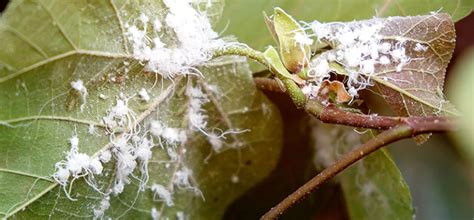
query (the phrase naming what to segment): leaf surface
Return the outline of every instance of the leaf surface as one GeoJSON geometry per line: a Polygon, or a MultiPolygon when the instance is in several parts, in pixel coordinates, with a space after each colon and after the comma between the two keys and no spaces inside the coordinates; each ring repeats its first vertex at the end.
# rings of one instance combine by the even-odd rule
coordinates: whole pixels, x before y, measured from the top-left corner
{"type": "Polygon", "coordinates": [[[381,31],[381,35],[394,47],[398,42],[402,42],[406,55],[410,59],[407,64],[402,67],[400,71],[397,70],[397,63],[392,62],[392,65],[379,65],[376,67],[374,80],[379,86],[381,92],[391,107],[398,115],[405,116],[424,116],[438,114],[456,114],[455,111],[445,99],[443,93],[444,84],[446,69],[452,56],[455,44],[455,33],[454,26],[448,14],[433,14],[435,15],[408,17],[404,18],[400,17],[395,17],[386,21],[385,26],[381,31]],[[424,50],[415,49],[422,46],[424,50]]]}
{"type": "MultiPolygon", "coordinates": [[[[151,208],[156,208],[162,217],[175,218],[182,213],[187,218],[219,219],[232,201],[268,174],[275,165],[281,149],[281,123],[278,111],[254,86],[250,71],[244,59],[231,58],[216,60],[199,69],[204,77],[179,77],[172,81],[144,71],[144,66],[130,55],[131,47],[124,33],[126,23],[135,22],[142,12],[153,18],[162,19],[164,10],[161,2],[153,1],[134,2],[124,1],[76,1],[44,0],[39,1],[12,1],[0,20],[0,41],[4,43],[0,52],[0,172],[0,216],[21,218],[91,218],[104,196],[86,184],[83,178],[72,183],[70,195],[79,201],[71,201],[65,197],[64,191],[51,177],[55,171],[54,164],[65,157],[70,148],[69,139],[74,135],[79,136],[79,151],[95,156],[112,145],[103,124],[102,119],[123,95],[127,98],[129,108],[136,114],[133,123],[141,128],[138,134],[141,138],[149,135],[150,123],[155,120],[185,130],[188,142],[177,146],[165,143],[161,148],[157,139],[148,168],[150,178],[143,193],[138,191],[140,182],[135,177],[122,194],[110,198],[110,207],[104,215],[113,218],[151,218],[151,208]],[[206,135],[190,126],[188,119],[188,106],[191,98],[185,90],[191,85],[201,89],[209,101],[203,105],[204,114],[208,115],[206,132],[242,131],[226,135],[218,152],[206,135]],[[174,206],[169,207],[162,201],[154,200],[150,186],[155,183],[163,185],[173,194],[174,206]],[[177,174],[187,168],[191,170],[190,182],[193,189],[176,185],[177,174]],[[70,83],[78,79],[83,80],[88,92],[85,104],[78,93],[73,90],[70,83]],[[136,94],[143,88],[147,90],[152,99],[146,103],[136,94]],[[169,150],[176,152],[178,160],[171,160],[169,150]],[[84,103],[84,111],[79,111],[84,103]],[[89,132],[92,125],[94,132],[89,132]]],[[[110,162],[105,168],[104,175],[94,177],[101,191],[105,192],[113,186],[116,164],[110,162]]],[[[139,179],[144,179],[138,168],[133,175],[139,179]]],[[[210,12],[218,13],[219,9],[209,8],[210,12]]]]}

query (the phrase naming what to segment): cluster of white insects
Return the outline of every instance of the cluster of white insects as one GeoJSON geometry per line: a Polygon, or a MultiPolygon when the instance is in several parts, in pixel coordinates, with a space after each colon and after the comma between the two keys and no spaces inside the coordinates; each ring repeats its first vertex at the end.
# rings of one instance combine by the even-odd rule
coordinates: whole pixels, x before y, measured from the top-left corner
{"type": "MultiPolygon", "coordinates": [[[[147,189],[154,193],[153,200],[163,202],[168,206],[173,206],[173,186],[189,190],[199,196],[203,196],[199,189],[191,184],[192,170],[183,165],[174,174],[172,188],[155,183],[148,185],[148,164],[152,156],[152,149],[157,146],[167,151],[170,160],[175,162],[181,159],[177,147],[187,141],[187,129],[171,127],[164,122],[156,120],[148,123],[144,133],[142,127],[137,123],[136,114],[128,105],[129,97],[121,93],[102,120],[107,128],[111,147],[102,150],[99,154],[92,156],[79,152],[80,141],[75,133],[69,140],[70,147],[65,159],[56,163],[56,171],[53,177],[63,188],[67,197],[72,200],[76,200],[70,193],[68,186],[78,179],[83,178],[88,185],[104,196],[93,212],[95,218],[102,218],[110,205],[110,198],[123,192],[125,186],[131,182],[131,178],[139,180],[140,184],[139,188],[140,192],[147,189]],[[113,188],[102,190],[93,176],[107,175],[102,165],[113,160],[116,162],[113,188]],[[117,135],[113,130],[119,128],[126,132],[117,135]],[[133,174],[136,169],[140,170],[141,176],[137,177],[133,174]]],[[[172,79],[180,74],[201,75],[195,67],[203,64],[211,59],[214,50],[225,44],[212,29],[206,14],[195,9],[191,1],[171,1],[164,0],[168,12],[163,23],[159,20],[150,20],[150,16],[142,13],[137,19],[125,24],[126,34],[132,48],[133,57],[142,62],[146,71],[159,74],[166,79],[172,79]],[[167,41],[158,37],[163,28],[171,29],[176,35],[177,42],[167,41]],[[149,32],[154,32],[155,37],[150,37],[149,32]]],[[[207,121],[208,117],[202,106],[209,101],[199,86],[189,86],[186,92],[190,99],[190,107],[187,115],[191,130],[201,132],[210,138],[217,139],[221,138],[226,132],[219,136],[206,132],[207,121]]],[[[71,86],[80,96],[82,102],[80,108],[82,112],[88,96],[87,89],[81,79],[71,82],[71,86]]],[[[136,95],[144,102],[149,102],[152,97],[143,87],[136,95]]],[[[160,213],[155,207],[150,212],[153,219],[160,219],[160,213]]],[[[176,212],[177,218],[184,219],[184,212],[176,212]]],[[[88,130],[92,134],[96,131],[93,127],[88,130]]],[[[221,148],[222,143],[214,141],[212,145],[219,144],[221,148]]]]}
{"type": "MultiPolygon", "coordinates": [[[[367,88],[373,86],[371,79],[376,73],[377,66],[396,65],[396,71],[401,72],[403,67],[409,64],[412,59],[407,55],[404,40],[400,39],[394,44],[386,41],[380,31],[386,26],[386,22],[394,18],[381,19],[383,18],[374,18],[374,19],[362,21],[357,21],[346,23],[339,22],[325,23],[314,21],[308,24],[304,24],[305,28],[310,30],[312,33],[305,36],[301,36],[295,40],[301,44],[313,44],[313,40],[308,37],[316,37],[319,44],[330,44],[332,49],[321,53],[311,60],[308,69],[308,78],[307,83],[303,90],[304,94],[311,95],[316,94],[320,87],[322,82],[330,77],[330,72],[335,70],[330,68],[330,63],[337,63],[343,67],[347,73],[348,78],[346,84],[348,93],[354,98],[358,97],[359,91],[367,88]]],[[[428,46],[417,42],[415,51],[423,52],[427,50],[428,46]]]]}

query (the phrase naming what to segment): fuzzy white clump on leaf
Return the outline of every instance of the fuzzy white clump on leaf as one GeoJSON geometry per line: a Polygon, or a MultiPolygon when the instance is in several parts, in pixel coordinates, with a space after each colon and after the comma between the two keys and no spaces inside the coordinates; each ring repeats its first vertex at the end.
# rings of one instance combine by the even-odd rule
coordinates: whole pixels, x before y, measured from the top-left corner
{"type": "Polygon", "coordinates": [[[98,158],[92,158],[88,155],[84,153],[79,153],[79,139],[77,135],[73,135],[69,140],[70,146],[70,150],[67,152],[66,159],[60,161],[55,164],[56,171],[53,175],[53,179],[59,184],[63,186],[64,191],[67,197],[71,200],[76,200],[71,197],[66,189],[70,176],[74,179],[78,179],[82,177],[87,177],[86,182],[88,184],[93,188],[97,190],[97,188],[93,179],[91,176],[95,174],[96,175],[102,174],[103,168],[102,164],[98,158]]]}
{"type": "Polygon", "coordinates": [[[160,213],[154,206],[151,210],[150,214],[152,218],[152,220],[158,220],[160,216],[160,213]]]}
{"type": "Polygon", "coordinates": [[[414,50],[418,52],[423,52],[427,51],[428,47],[427,45],[424,45],[420,43],[416,43],[414,50]]]}
{"type": "Polygon", "coordinates": [[[78,80],[71,82],[71,87],[80,94],[82,100],[82,104],[80,106],[80,111],[82,112],[85,106],[87,99],[87,89],[84,85],[83,81],[79,79],[78,80]]]}
{"type": "Polygon", "coordinates": [[[154,201],[162,201],[166,203],[166,205],[170,207],[174,205],[173,199],[171,194],[169,190],[166,189],[163,185],[157,184],[153,184],[151,187],[151,191],[154,193],[153,198],[154,201]]]}
{"type": "Polygon", "coordinates": [[[223,149],[223,144],[224,144],[221,138],[213,134],[208,137],[209,144],[210,143],[213,150],[218,153],[223,149]]]}
{"type": "Polygon", "coordinates": [[[186,131],[178,128],[167,127],[159,121],[154,120],[150,124],[150,131],[152,135],[163,140],[167,143],[173,145],[177,145],[177,144],[186,142],[187,137],[186,135],[186,131]]]}
{"type": "Polygon", "coordinates": [[[193,127],[195,129],[196,129],[209,136],[204,129],[206,128],[207,124],[207,120],[208,116],[205,113],[205,111],[202,106],[209,101],[207,97],[202,91],[200,87],[190,87],[192,86],[188,87],[186,92],[189,97],[190,97],[189,106],[188,118],[190,123],[193,127]]]}
{"type": "Polygon", "coordinates": [[[148,172],[148,167],[149,161],[152,157],[152,149],[154,146],[153,142],[149,139],[147,138],[143,138],[137,145],[135,151],[135,155],[140,163],[140,171],[142,175],[141,183],[140,186],[141,190],[144,190],[145,186],[148,181],[149,177],[148,172]]]}
{"type": "Polygon", "coordinates": [[[185,212],[179,211],[177,212],[176,213],[176,219],[179,220],[185,220],[186,218],[185,214],[183,213],[185,212]]]}
{"type": "Polygon", "coordinates": [[[145,91],[147,90],[143,88],[138,92],[140,93],[138,93],[140,97],[143,101],[148,102],[150,99],[150,97],[147,91],[145,91]]]}
{"type": "Polygon", "coordinates": [[[110,196],[105,196],[101,201],[99,205],[100,206],[93,210],[94,215],[94,219],[100,219],[104,216],[105,212],[110,206],[110,196]]]}
{"type": "Polygon", "coordinates": [[[157,20],[150,22],[148,18],[145,14],[141,14],[139,18],[140,24],[126,25],[127,32],[126,33],[132,45],[134,57],[138,59],[146,62],[145,70],[159,74],[167,78],[171,78],[178,74],[185,74],[200,73],[195,67],[203,64],[211,59],[214,50],[223,46],[225,41],[218,39],[218,35],[212,28],[209,20],[206,14],[200,12],[193,8],[190,0],[182,0],[178,1],[172,0],[165,0],[164,3],[168,9],[168,13],[165,18],[164,24],[157,20]],[[178,42],[174,43],[163,43],[163,39],[148,36],[148,28],[153,28],[155,32],[161,32],[163,25],[165,25],[173,30],[176,35],[178,42]]]}
{"type": "Polygon", "coordinates": [[[119,97],[116,101],[116,105],[111,108],[106,116],[102,118],[103,121],[107,128],[112,129],[120,127],[126,127],[133,133],[135,129],[136,125],[135,126],[136,118],[135,119],[136,114],[128,107],[128,98],[123,97],[123,94],[120,94],[120,99],[119,97]]]}
{"type": "Polygon", "coordinates": [[[99,159],[104,163],[108,163],[111,159],[112,158],[112,154],[111,154],[110,150],[106,149],[108,150],[104,150],[99,156],[99,159]]]}
{"type": "Polygon", "coordinates": [[[137,165],[136,157],[133,153],[133,149],[131,145],[127,141],[125,138],[122,137],[114,142],[114,146],[113,150],[115,155],[116,161],[115,184],[114,193],[117,194],[122,193],[124,185],[130,183],[129,176],[134,170],[137,165]]]}
{"type": "Polygon", "coordinates": [[[231,182],[235,184],[239,183],[240,180],[238,175],[234,174],[231,176],[231,182]]]}
{"type": "Polygon", "coordinates": [[[313,44],[313,40],[306,35],[298,32],[298,33],[295,34],[294,38],[297,44],[304,45],[309,45],[313,44]]]}
{"type": "Polygon", "coordinates": [[[191,183],[192,174],[192,170],[184,166],[182,168],[175,172],[173,180],[174,185],[176,185],[176,186],[184,189],[188,189],[192,191],[197,195],[199,195],[204,199],[202,192],[195,186],[191,183]]]}
{"type": "MultiPolygon", "coordinates": [[[[385,25],[385,21],[379,18],[375,18],[371,20],[350,22],[346,23],[337,22],[331,23],[322,23],[315,21],[306,25],[312,32],[311,36],[315,36],[318,41],[326,43],[330,45],[332,49],[321,53],[310,63],[308,73],[309,78],[308,83],[305,87],[305,94],[312,94],[314,90],[318,90],[322,82],[330,77],[330,63],[335,62],[342,66],[347,72],[347,90],[352,97],[358,97],[358,91],[366,88],[372,85],[370,77],[376,73],[377,65],[387,65],[392,63],[396,64],[396,71],[400,72],[404,66],[410,62],[410,58],[407,56],[404,42],[400,41],[393,45],[382,38],[385,37],[380,33],[385,25]]],[[[415,51],[422,51],[426,50],[423,44],[416,45],[415,51]]]]}

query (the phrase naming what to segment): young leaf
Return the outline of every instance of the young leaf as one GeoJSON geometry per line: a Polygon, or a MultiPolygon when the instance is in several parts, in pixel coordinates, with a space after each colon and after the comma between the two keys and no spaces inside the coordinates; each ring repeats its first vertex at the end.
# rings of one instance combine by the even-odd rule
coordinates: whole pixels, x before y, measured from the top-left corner
{"type": "Polygon", "coordinates": [[[312,40],[307,37],[306,34],[300,25],[289,15],[280,8],[275,8],[273,16],[273,26],[279,43],[280,55],[283,63],[288,70],[293,73],[297,73],[303,68],[307,65],[311,55],[311,48],[312,40]]]}
{"type": "MultiPolygon", "coordinates": [[[[383,149],[368,156],[345,170],[337,176],[337,181],[341,184],[349,214],[351,219],[355,220],[388,219],[412,219],[414,212],[412,205],[412,200],[409,189],[403,177],[387,150],[383,149]]],[[[354,132],[352,128],[346,128],[338,126],[317,123],[313,128],[313,136],[316,151],[315,162],[318,165],[328,166],[335,162],[341,155],[362,143],[370,134],[362,135],[354,132]]]]}
{"type": "Polygon", "coordinates": [[[264,53],[264,56],[268,63],[271,72],[277,75],[278,79],[282,81],[294,103],[299,108],[303,107],[306,101],[306,98],[302,92],[300,88],[296,83],[301,84],[305,82],[297,74],[293,74],[289,73],[282,63],[275,48],[270,45],[264,53]]]}
{"type": "Polygon", "coordinates": [[[299,84],[303,84],[305,80],[303,80],[296,75],[294,75],[288,72],[288,71],[283,64],[275,48],[271,46],[270,45],[264,53],[264,56],[268,63],[272,72],[278,76],[278,77],[290,79],[294,81],[299,84]]]}
{"type": "MultiPolygon", "coordinates": [[[[104,217],[149,218],[154,214],[170,219],[179,216],[218,219],[233,200],[267,175],[273,168],[279,155],[281,143],[281,124],[278,110],[255,88],[247,64],[241,59],[224,59],[214,61],[199,69],[203,76],[179,76],[171,80],[145,70],[143,64],[131,54],[132,47],[124,32],[126,24],[139,23],[140,14],[145,13],[151,20],[164,18],[162,3],[155,1],[138,2],[88,1],[13,1],[2,16],[0,22],[0,41],[4,43],[0,52],[0,167],[0,217],[31,218],[91,218],[104,207],[104,217]],[[119,163],[104,163],[103,174],[80,178],[63,188],[52,177],[57,162],[63,160],[71,147],[70,138],[77,135],[79,152],[95,157],[116,144],[111,142],[124,135],[136,136],[133,140],[151,138],[151,122],[160,122],[168,127],[184,132],[187,140],[177,144],[168,142],[161,138],[153,137],[152,157],[147,166],[149,178],[145,184],[144,164],[140,162],[123,193],[115,196],[108,191],[114,188],[119,163]],[[126,100],[127,125],[117,130],[107,128],[102,119],[110,113],[112,107],[118,106],[118,100],[126,100]],[[189,105],[196,98],[187,90],[191,87],[199,89],[206,100],[202,100],[201,117],[208,123],[197,129],[192,123],[189,105]],[[153,184],[160,184],[172,194],[172,205],[153,192],[153,184]],[[79,84],[71,85],[81,79],[87,93],[83,93],[79,84]],[[223,138],[211,139],[225,131],[231,132],[223,138]],[[142,87],[150,97],[147,103],[143,97],[142,87]],[[65,191],[69,193],[77,202],[66,198],[65,191]],[[95,182],[98,189],[91,188],[91,181],[95,182]],[[109,195],[108,206],[102,202],[109,195]]],[[[177,43],[174,38],[166,35],[171,43],[177,43]]]]}

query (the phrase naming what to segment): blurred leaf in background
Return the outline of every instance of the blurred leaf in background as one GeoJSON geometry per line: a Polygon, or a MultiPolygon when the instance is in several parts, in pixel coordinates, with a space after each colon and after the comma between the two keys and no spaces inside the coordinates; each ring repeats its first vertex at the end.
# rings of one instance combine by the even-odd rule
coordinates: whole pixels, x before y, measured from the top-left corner
{"type": "Polygon", "coordinates": [[[474,46],[462,54],[460,60],[454,68],[453,77],[452,81],[449,82],[448,88],[453,101],[463,115],[463,119],[460,122],[461,127],[458,131],[454,133],[454,138],[458,143],[462,156],[474,167],[474,101],[473,97],[474,91],[474,46]]]}
{"type": "Polygon", "coordinates": [[[455,151],[454,144],[448,140],[447,135],[433,135],[433,137],[421,146],[416,146],[412,140],[405,140],[392,144],[389,149],[407,182],[409,184],[413,199],[416,219],[425,220],[470,219],[474,218],[474,173],[472,167],[455,151]]]}

